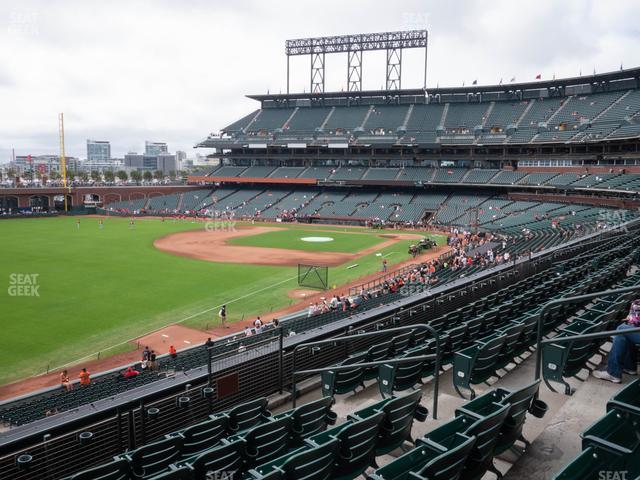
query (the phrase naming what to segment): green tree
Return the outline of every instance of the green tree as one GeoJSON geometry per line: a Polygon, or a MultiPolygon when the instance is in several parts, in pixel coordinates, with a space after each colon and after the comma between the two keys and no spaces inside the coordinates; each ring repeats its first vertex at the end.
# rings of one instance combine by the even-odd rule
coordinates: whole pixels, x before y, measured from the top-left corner
{"type": "Polygon", "coordinates": [[[164,179],[164,172],[161,170],[156,170],[153,175],[155,179],[159,181],[164,179]]]}
{"type": "Polygon", "coordinates": [[[150,182],[153,178],[151,171],[147,170],[145,170],[143,174],[143,177],[146,182],[150,182]]]}
{"type": "Polygon", "coordinates": [[[14,179],[16,176],[16,170],[13,168],[9,168],[7,171],[7,177],[11,179],[14,179]]]}
{"type": "Polygon", "coordinates": [[[114,182],[115,178],[115,175],[113,171],[112,170],[108,170],[104,172],[104,178],[106,182],[114,182]]]}
{"type": "Polygon", "coordinates": [[[176,177],[177,174],[175,170],[171,170],[169,173],[169,176],[171,181],[175,181],[176,177]]]}
{"type": "Polygon", "coordinates": [[[116,175],[122,182],[126,182],[128,180],[129,176],[126,171],[122,170],[119,170],[116,174],[116,175]]]}
{"type": "Polygon", "coordinates": [[[24,179],[29,181],[33,180],[33,171],[31,170],[26,170],[23,175],[23,177],[24,179]]]}
{"type": "Polygon", "coordinates": [[[80,178],[82,182],[88,182],[89,178],[89,174],[85,171],[83,170],[79,175],[80,178]]]}
{"type": "Polygon", "coordinates": [[[94,182],[98,182],[101,180],[101,176],[100,172],[96,170],[92,170],[91,173],[91,178],[94,182]]]}
{"type": "Polygon", "coordinates": [[[61,179],[61,175],[59,172],[55,171],[52,170],[50,173],[50,179],[56,181],[61,179]]]}
{"type": "Polygon", "coordinates": [[[142,179],[142,173],[138,170],[133,170],[130,175],[132,181],[139,183],[142,179]]]}

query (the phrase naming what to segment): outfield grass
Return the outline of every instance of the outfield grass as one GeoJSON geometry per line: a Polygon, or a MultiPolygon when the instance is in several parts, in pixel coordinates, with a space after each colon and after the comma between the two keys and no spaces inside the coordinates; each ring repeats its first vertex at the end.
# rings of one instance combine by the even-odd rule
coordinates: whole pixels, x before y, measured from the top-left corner
{"type": "Polygon", "coordinates": [[[354,253],[382,243],[385,239],[378,236],[351,231],[339,232],[335,230],[324,231],[319,229],[290,229],[286,228],[281,230],[235,238],[231,239],[228,243],[236,245],[260,247],[279,248],[296,250],[320,252],[320,251],[333,252],[354,253]],[[328,237],[334,240],[326,242],[315,242],[303,241],[304,237],[328,237]]]}
{"type": "MultiPolygon", "coordinates": [[[[128,349],[124,342],[176,321],[199,329],[217,323],[217,306],[227,302],[230,322],[284,307],[291,303],[285,292],[297,288],[295,268],[209,262],[172,255],[155,249],[152,244],[155,239],[171,233],[203,228],[202,224],[151,219],[137,221],[134,229],[129,228],[128,219],[112,218],[106,219],[104,229],[99,229],[97,218],[80,217],[81,229],[76,229],[76,217],[12,220],[0,221],[0,237],[4,241],[0,253],[0,303],[2,307],[3,346],[0,350],[0,384],[19,379],[100,351],[112,353],[128,349]],[[38,296],[10,296],[12,274],[37,274],[38,296]]],[[[379,270],[381,258],[373,253],[357,259],[357,267],[350,269],[345,265],[329,269],[330,284],[342,284],[379,270]]],[[[390,265],[407,259],[407,240],[377,252],[387,256],[390,265]]],[[[315,227],[286,226],[288,232],[309,231],[316,235],[337,236],[318,232],[315,227]]],[[[348,237],[362,237],[375,244],[380,240],[372,236],[355,234],[348,237]]]]}

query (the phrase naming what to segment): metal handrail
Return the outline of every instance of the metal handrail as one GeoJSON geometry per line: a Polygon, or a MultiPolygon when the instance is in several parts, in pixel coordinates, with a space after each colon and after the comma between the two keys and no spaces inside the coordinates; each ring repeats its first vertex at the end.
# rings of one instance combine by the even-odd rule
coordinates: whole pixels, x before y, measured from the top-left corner
{"type": "Polygon", "coordinates": [[[296,399],[297,395],[296,382],[296,376],[302,375],[306,373],[313,374],[325,371],[347,370],[361,367],[364,368],[377,366],[385,364],[406,363],[435,358],[434,373],[433,419],[437,419],[441,350],[440,335],[434,328],[426,324],[416,324],[402,327],[396,327],[378,331],[346,336],[300,344],[295,347],[293,351],[292,366],[292,407],[296,408],[296,399]],[[403,331],[409,331],[416,329],[421,329],[429,331],[435,339],[436,345],[436,353],[424,356],[410,357],[406,359],[394,359],[341,366],[331,366],[318,369],[296,371],[296,354],[298,350],[328,344],[348,343],[350,340],[403,331]]]}
{"type": "MultiPolygon", "coordinates": [[[[571,297],[567,297],[551,301],[547,303],[541,308],[537,321],[536,361],[535,378],[537,380],[541,379],[542,359],[542,349],[541,347],[543,343],[552,343],[554,342],[545,341],[543,337],[543,323],[544,316],[553,306],[577,302],[603,297],[621,294],[631,292],[640,291],[640,285],[633,286],[608,290],[582,295],[571,297]]],[[[567,337],[567,341],[593,338],[600,338],[609,332],[603,332],[599,333],[589,334],[567,337]]],[[[556,340],[556,342],[560,341],[561,339],[556,340]]]]}
{"type": "Polygon", "coordinates": [[[573,335],[565,337],[546,339],[541,342],[541,345],[566,343],[583,340],[591,340],[635,333],[640,333],[640,327],[628,328],[630,329],[603,331],[594,333],[573,335]]]}

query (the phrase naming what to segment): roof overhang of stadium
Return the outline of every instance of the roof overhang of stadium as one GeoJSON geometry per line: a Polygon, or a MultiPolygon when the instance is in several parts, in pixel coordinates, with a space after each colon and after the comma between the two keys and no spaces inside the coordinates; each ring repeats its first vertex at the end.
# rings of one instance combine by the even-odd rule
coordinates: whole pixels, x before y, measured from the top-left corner
{"type": "Polygon", "coordinates": [[[635,80],[640,88],[640,68],[634,68],[599,74],[566,78],[560,79],[518,83],[506,83],[495,85],[475,85],[463,87],[450,87],[419,89],[385,90],[351,91],[316,93],[295,93],[285,94],[247,95],[248,98],[262,102],[271,101],[280,103],[288,101],[303,100],[314,100],[340,98],[397,97],[462,94],[476,95],[490,93],[505,93],[521,91],[549,89],[554,90],[560,90],[570,87],[576,87],[584,85],[596,85],[625,80],[635,80]]]}

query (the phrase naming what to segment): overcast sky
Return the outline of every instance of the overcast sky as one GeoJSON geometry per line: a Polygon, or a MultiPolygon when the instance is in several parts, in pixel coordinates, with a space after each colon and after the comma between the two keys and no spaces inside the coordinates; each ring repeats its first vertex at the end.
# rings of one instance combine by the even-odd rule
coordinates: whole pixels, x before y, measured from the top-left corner
{"type": "MultiPolygon", "coordinates": [[[[477,79],[479,84],[492,84],[515,77],[520,81],[532,80],[539,72],[544,79],[607,71],[640,66],[640,2],[636,0],[543,0],[367,1],[339,0],[303,1],[201,0],[109,1],[77,0],[4,1],[0,5],[0,164],[10,159],[12,147],[19,154],[58,153],[58,112],[65,112],[66,154],[86,158],[86,138],[112,141],[112,156],[122,157],[127,151],[142,152],[145,140],[168,142],[170,151],[181,149],[194,156],[193,144],[259,106],[243,95],[286,90],[284,43],[289,38],[423,28],[429,29],[428,86],[459,86],[477,79]]],[[[364,89],[378,89],[384,84],[384,51],[364,54],[364,89]]],[[[422,87],[422,52],[406,51],[403,60],[403,87],[422,87]]],[[[327,91],[346,88],[346,55],[334,55],[327,58],[327,91]]],[[[292,57],[291,91],[309,90],[309,57],[292,57]]]]}

